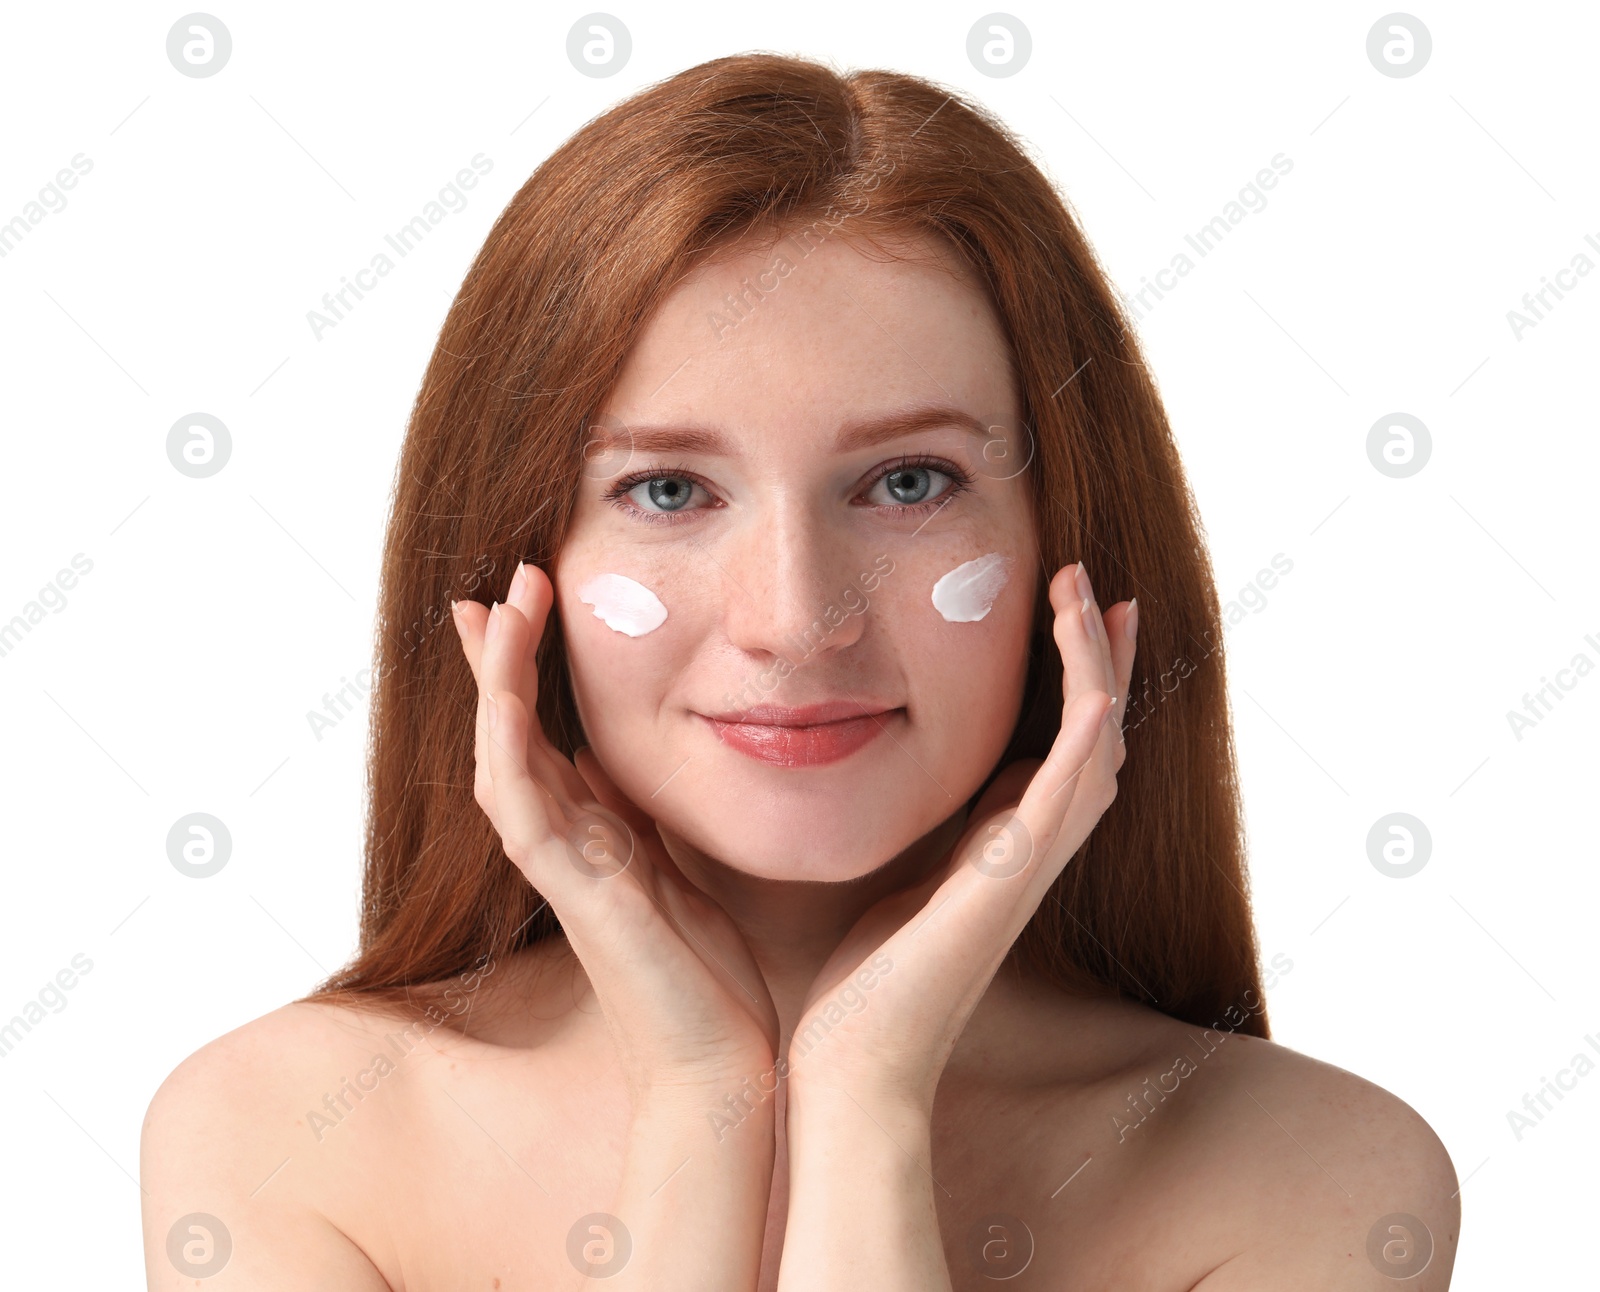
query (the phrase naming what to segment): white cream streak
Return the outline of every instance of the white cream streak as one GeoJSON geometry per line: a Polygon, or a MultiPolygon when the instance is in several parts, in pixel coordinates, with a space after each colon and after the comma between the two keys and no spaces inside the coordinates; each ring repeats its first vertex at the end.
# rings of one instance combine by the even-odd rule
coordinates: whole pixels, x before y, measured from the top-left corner
{"type": "Polygon", "coordinates": [[[1007,581],[1012,558],[999,553],[991,553],[956,567],[937,581],[932,589],[932,603],[947,622],[975,622],[984,618],[1007,581]]]}
{"type": "Polygon", "coordinates": [[[595,615],[614,630],[636,638],[655,629],[667,618],[667,609],[651,590],[631,578],[616,573],[602,573],[589,578],[578,590],[579,599],[593,607],[595,615]]]}

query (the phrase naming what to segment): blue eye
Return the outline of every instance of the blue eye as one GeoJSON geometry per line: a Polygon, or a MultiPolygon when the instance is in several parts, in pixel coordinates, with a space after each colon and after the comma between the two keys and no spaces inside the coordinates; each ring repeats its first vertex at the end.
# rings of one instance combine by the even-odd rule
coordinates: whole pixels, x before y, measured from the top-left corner
{"type": "Polygon", "coordinates": [[[943,506],[972,485],[972,478],[954,464],[924,455],[916,455],[890,464],[873,482],[867,497],[876,504],[915,511],[932,506],[943,506]],[[887,496],[881,501],[872,497],[878,490],[881,485],[887,496]]]}
{"type": "MultiPolygon", "coordinates": [[[[924,454],[903,457],[887,464],[871,482],[862,500],[870,505],[909,515],[942,507],[972,486],[973,478],[953,463],[924,454]]],[[[669,466],[635,473],[617,480],[605,491],[604,499],[639,520],[663,525],[687,521],[689,512],[712,509],[719,505],[706,487],[685,467],[669,466]],[[698,504],[693,502],[696,488],[709,500],[698,504]]]]}
{"type": "Polygon", "coordinates": [[[927,501],[942,494],[944,490],[935,493],[934,475],[944,475],[925,467],[900,468],[881,477],[877,483],[885,484],[892,502],[901,505],[912,505],[927,501]]]}
{"type": "Polygon", "coordinates": [[[674,523],[678,513],[705,509],[701,506],[689,506],[696,488],[709,493],[683,468],[659,468],[651,471],[635,473],[615,482],[605,493],[605,499],[622,510],[640,519],[655,523],[674,523]]]}
{"type": "Polygon", "coordinates": [[[686,507],[694,488],[693,483],[680,477],[656,477],[648,479],[642,483],[650,502],[664,511],[678,511],[686,507]]]}

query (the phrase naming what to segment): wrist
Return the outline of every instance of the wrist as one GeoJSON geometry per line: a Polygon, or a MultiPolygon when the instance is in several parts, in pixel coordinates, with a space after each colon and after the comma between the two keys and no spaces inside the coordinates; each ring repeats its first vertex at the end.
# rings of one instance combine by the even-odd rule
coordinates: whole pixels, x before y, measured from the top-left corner
{"type": "Polygon", "coordinates": [[[911,1133],[924,1133],[932,1129],[932,1094],[878,1078],[864,1079],[832,1072],[814,1071],[807,1076],[798,1066],[789,1071],[786,1116],[792,1132],[807,1133],[815,1128],[825,1132],[842,1126],[853,1130],[876,1121],[885,1128],[898,1127],[911,1133]]]}
{"type": "Polygon", "coordinates": [[[778,1079],[775,1067],[771,1064],[764,1070],[748,1070],[716,1076],[699,1076],[692,1080],[656,1081],[634,1094],[632,1102],[634,1122],[659,1127],[674,1125],[690,1130],[695,1136],[710,1135],[721,1143],[733,1129],[753,1125],[771,1129],[775,1118],[775,1095],[778,1079]]]}

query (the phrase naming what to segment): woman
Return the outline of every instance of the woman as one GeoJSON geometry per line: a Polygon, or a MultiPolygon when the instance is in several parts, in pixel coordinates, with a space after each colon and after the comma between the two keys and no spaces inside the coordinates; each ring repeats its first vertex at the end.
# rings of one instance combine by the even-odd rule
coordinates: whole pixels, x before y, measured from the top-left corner
{"type": "Polygon", "coordinates": [[[1248,905],[1215,592],[1191,499],[1153,383],[1087,242],[1019,143],[977,109],[915,78],[764,55],[715,60],[646,90],[588,125],[539,168],[494,226],[451,311],[419,394],[402,456],[384,566],[360,954],[314,993],[215,1041],[181,1064],[152,1101],[142,1148],[151,1286],[405,1288],[759,1288],[1051,1286],[1227,1290],[1448,1284],[1459,1212],[1450,1158],[1418,1114],[1369,1082],[1271,1043],[1248,905]]]}

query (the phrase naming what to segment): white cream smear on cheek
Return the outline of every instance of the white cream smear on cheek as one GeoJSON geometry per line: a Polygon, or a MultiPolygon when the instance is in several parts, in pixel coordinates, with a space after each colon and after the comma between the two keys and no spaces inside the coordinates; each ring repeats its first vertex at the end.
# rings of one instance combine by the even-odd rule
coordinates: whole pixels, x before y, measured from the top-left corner
{"type": "Polygon", "coordinates": [[[592,577],[579,587],[578,594],[581,601],[592,606],[595,615],[614,630],[632,637],[638,637],[659,627],[667,617],[667,609],[651,590],[633,579],[614,573],[602,573],[592,577]]]}
{"type": "Polygon", "coordinates": [[[999,553],[991,553],[956,567],[938,580],[932,589],[932,603],[947,622],[976,622],[984,618],[1007,581],[1012,558],[999,553]]]}

